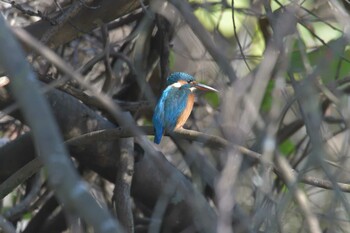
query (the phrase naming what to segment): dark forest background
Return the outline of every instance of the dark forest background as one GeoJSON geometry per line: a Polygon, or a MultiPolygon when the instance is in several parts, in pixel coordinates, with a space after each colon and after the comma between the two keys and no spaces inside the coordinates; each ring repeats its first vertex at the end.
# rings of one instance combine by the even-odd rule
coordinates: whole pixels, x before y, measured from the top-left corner
{"type": "Polygon", "coordinates": [[[95,0],[9,1],[1,0],[0,5],[0,145],[0,232],[12,233],[67,232],[166,232],[186,233],[273,232],[350,232],[350,165],[349,160],[350,124],[350,57],[349,2],[333,0],[278,1],[274,0],[212,0],[208,1],[162,0],[95,0]],[[166,76],[175,71],[187,72],[201,82],[218,89],[219,93],[197,93],[194,109],[183,130],[165,135],[160,145],[153,144],[152,114],[155,104],[166,84],[166,76]]]}

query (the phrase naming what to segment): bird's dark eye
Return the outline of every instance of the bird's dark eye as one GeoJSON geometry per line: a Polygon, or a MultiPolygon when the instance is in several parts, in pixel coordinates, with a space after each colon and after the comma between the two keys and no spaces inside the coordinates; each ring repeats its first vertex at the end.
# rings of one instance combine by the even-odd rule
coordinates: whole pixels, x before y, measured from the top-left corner
{"type": "Polygon", "coordinates": [[[189,84],[193,82],[193,80],[189,80],[187,81],[189,84]]]}

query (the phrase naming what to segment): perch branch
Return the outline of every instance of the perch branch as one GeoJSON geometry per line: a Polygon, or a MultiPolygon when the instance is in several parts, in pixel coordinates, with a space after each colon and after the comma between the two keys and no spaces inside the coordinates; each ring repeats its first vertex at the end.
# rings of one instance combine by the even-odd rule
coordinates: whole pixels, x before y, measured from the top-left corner
{"type": "MultiPolygon", "coordinates": [[[[207,134],[192,130],[183,129],[173,133],[176,136],[180,138],[203,143],[208,146],[215,147],[222,149],[227,147],[232,146],[245,156],[247,156],[255,161],[260,162],[262,157],[260,153],[255,152],[243,146],[236,145],[232,145],[227,141],[220,137],[207,134]]],[[[103,141],[107,141],[114,140],[118,138],[123,138],[139,136],[134,134],[134,131],[128,128],[118,127],[120,128],[101,130],[90,132],[85,134],[71,139],[66,142],[69,145],[82,145],[91,143],[99,140],[103,141]]],[[[334,189],[332,182],[322,179],[311,176],[302,176],[300,179],[301,182],[307,184],[317,187],[332,190],[334,189]]],[[[141,126],[139,128],[143,135],[154,135],[154,131],[153,127],[149,126],[141,126]]],[[[342,183],[337,183],[340,190],[344,192],[350,193],[350,184],[342,183]]],[[[278,169],[276,168],[275,173],[279,175],[278,169]]],[[[299,174],[294,170],[293,170],[295,174],[299,174]]],[[[165,135],[167,136],[170,134],[166,133],[165,135]]]]}

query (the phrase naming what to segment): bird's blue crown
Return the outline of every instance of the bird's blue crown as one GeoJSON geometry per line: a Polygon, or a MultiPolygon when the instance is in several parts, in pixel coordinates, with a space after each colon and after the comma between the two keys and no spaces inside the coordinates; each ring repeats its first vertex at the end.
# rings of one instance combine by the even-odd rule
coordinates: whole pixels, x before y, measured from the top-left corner
{"type": "Polygon", "coordinates": [[[174,72],[176,73],[172,73],[167,79],[167,84],[168,86],[173,84],[179,81],[179,80],[183,80],[187,82],[190,82],[195,80],[194,77],[186,73],[180,72],[174,72]]]}

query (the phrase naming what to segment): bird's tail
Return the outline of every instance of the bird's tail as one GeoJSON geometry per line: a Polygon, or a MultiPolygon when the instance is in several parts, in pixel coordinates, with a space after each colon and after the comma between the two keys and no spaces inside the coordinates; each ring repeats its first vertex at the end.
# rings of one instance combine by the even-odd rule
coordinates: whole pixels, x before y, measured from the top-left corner
{"type": "Polygon", "coordinates": [[[160,135],[160,137],[156,135],[155,135],[154,139],[154,143],[159,144],[160,144],[161,138],[162,138],[160,135]]]}
{"type": "Polygon", "coordinates": [[[161,140],[163,135],[164,135],[164,129],[160,128],[162,129],[159,129],[155,128],[155,132],[154,143],[159,144],[161,140]]]}

